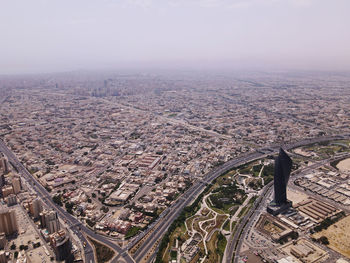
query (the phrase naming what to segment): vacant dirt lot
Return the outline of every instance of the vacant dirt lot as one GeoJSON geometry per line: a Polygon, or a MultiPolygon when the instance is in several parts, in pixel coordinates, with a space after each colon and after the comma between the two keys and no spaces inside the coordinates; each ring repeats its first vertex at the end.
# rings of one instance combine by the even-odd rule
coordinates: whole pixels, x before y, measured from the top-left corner
{"type": "Polygon", "coordinates": [[[347,216],[347,217],[341,220],[327,229],[315,234],[313,237],[318,238],[322,236],[326,236],[328,239],[330,244],[328,246],[334,250],[338,252],[347,257],[350,257],[350,216],[347,216]]]}
{"type": "Polygon", "coordinates": [[[339,170],[344,172],[345,171],[350,171],[350,158],[343,160],[338,163],[337,166],[337,167],[339,170]]]}

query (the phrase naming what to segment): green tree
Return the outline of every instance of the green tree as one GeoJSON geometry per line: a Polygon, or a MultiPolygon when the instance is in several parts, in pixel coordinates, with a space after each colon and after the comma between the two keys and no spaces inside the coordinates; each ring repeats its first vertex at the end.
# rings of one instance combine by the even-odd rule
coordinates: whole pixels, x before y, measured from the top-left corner
{"type": "Polygon", "coordinates": [[[62,203],[62,198],[61,194],[59,194],[52,197],[53,202],[60,206],[64,205],[62,203]]]}
{"type": "Polygon", "coordinates": [[[321,236],[319,239],[320,242],[325,245],[329,245],[329,241],[327,237],[325,236],[321,236]]]}

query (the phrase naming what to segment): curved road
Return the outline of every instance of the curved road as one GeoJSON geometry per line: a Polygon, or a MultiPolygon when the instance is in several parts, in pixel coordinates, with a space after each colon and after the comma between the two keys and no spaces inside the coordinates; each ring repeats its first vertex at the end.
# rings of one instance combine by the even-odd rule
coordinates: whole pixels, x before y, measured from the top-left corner
{"type": "MultiPolygon", "coordinates": [[[[245,217],[241,221],[232,239],[230,239],[228,243],[228,247],[227,258],[225,262],[228,263],[234,262],[234,263],[238,262],[238,258],[237,253],[239,252],[245,238],[243,238],[246,234],[247,230],[251,227],[252,223],[251,218],[254,218],[260,214],[260,213],[257,209],[261,203],[264,203],[269,194],[272,189],[273,181],[265,187],[262,193],[256,201],[255,201],[253,206],[245,217]],[[232,258],[234,254],[236,257],[232,258]]],[[[349,134],[344,134],[346,135],[341,135],[333,137],[316,138],[309,143],[299,142],[294,144],[286,145],[285,149],[289,150],[303,145],[312,144],[318,142],[330,141],[331,140],[349,138],[349,134]]],[[[325,165],[323,161],[321,161],[311,166],[306,168],[307,171],[316,168],[321,165],[325,165]]]]}
{"type": "MultiPolygon", "coordinates": [[[[236,167],[251,161],[262,158],[267,155],[274,154],[278,152],[280,146],[274,145],[271,147],[266,147],[255,152],[231,160],[216,168],[204,176],[203,180],[198,182],[191,187],[172,205],[163,212],[157,224],[153,228],[149,228],[143,235],[144,237],[149,231],[153,231],[142,244],[135,253],[135,261],[138,262],[145,258],[153,246],[165,233],[173,221],[180,215],[181,211],[193,201],[202,191],[206,185],[210,183],[219,176],[236,167]]],[[[305,145],[321,142],[339,139],[343,139],[350,136],[347,133],[346,135],[328,136],[304,140],[283,146],[286,150],[305,145]]],[[[148,258],[148,262],[155,257],[155,252],[153,255],[148,258]]],[[[259,203],[259,198],[255,204],[259,203]]],[[[244,224],[244,220],[242,220],[242,224],[244,224]]],[[[250,210],[254,212],[254,209],[250,210]]]]}
{"type": "Polygon", "coordinates": [[[21,163],[14,154],[10,151],[2,140],[0,140],[0,151],[4,153],[7,157],[9,161],[17,170],[28,183],[30,183],[33,188],[37,193],[40,198],[45,202],[47,206],[56,211],[60,217],[66,221],[72,231],[78,236],[82,243],[86,241],[86,247],[84,248],[85,262],[89,263],[93,263],[95,262],[93,250],[91,246],[86,239],[85,236],[89,236],[94,239],[114,249],[118,253],[111,262],[117,262],[117,260],[121,255],[125,260],[126,262],[130,263],[134,262],[128,253],[117,245],[106,238],[102,236],[97,234],[82,224],[78,219],[74,217],[61,207],[55,204],[52,199],[50,195],[47,191],[27,170],[21,163]]]}
{"type": "MultiPolygon", "coordinates": [[[[73,232],[77,234],[81,241],[87,244],[84,250],[85,258],[85,262],[91,263],[95,262],[92,248],[87,241],[84,235],[90,236],[100,242],[109,246],[118,253],[111,262],[118,262],[118,257],[123,257],[127,263],[138,262],[145,257],[152,247],[164,234],[173,221],[178,217],[182,210],[192,202],[202,191],[206,185],[210,183],[219,176],[235,167],[277,152],[280,147],[276,145],[266,148],[260,149],[255,152],[233,159],[215,168],[204,176],[202,180],[197,182],[191,187],[174,203],[164,211],[160,216],[154,227],[150,227],[140,237],[132,242],[124,249],[102,236],[97,234],[88,228],[81,224],[79,220],[71,215],[52,201],[51,197],[47,191],[26,169],[12,152],[7,147],[4,142],[0,139],[0,151],[4,153],[12,164],[18,171],[22,175],[24,179],[30,183],[41,198],[64,219],[66,220],[73,232]],[[127,251],[128,249],[151,230],[153,231],[142,244],[135,253],[135,261],[130,256],[127,251]]],[[[284,146],[284,148],[289,149],[309,144],[338,139],[342,139],[350,136],[348,134],[344,135],[330,136],[305,140],[284,146]]],[[[154,257],[154,253],[148,260],[149,261],[154,257]]]]}

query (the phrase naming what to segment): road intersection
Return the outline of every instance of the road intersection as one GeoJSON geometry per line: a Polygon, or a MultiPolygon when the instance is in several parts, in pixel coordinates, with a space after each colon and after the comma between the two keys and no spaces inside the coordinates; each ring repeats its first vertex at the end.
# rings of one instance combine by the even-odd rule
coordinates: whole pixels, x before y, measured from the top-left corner
{"type": "MultiPolygon", "coordinates": [[[[25,180],[31,185],[38,195],[49,207],[57,212],[61,218],[65,220],[73,232],[76,233],[82,243],[86,243],[84,250],[85,262],[94,263],[95,261],[93,250],[86,237],[90,237],[101,243],[110,247],[117,253],[111,262],[117,263],[121,256],[127,263],[135,262],[139,262],[146,257],[148,257],[147,262],[154,258],[155,254],[147,255],[154,245],[158,246],[160,240],[174,220],[178,217],[183,209],[192,203],[208,184],[212,183],[216,178],[234,168],[249,162],[277,153],[279,146],[275,145],[258,150],[231,160],[215,168],[204,176],[201,180],[197,180],[180,198],[163,212],[155,223],[145,231],[136,239],[124,248],[122,248],[105,237],[97,234],[89,228],[82,224],[78,219],[74,217],[61,207],[54,203],[50,195],[47,191],[27,170],[14,154],[7,147],[4,142],[0,139],[0,151],[6,155],[9,161],[15,168],[22,177],[25,180]],[[137,250],[133,258],[128,254],[128,250],[139,241],[139,240],[146,236],[141,245],[137,250]]],[[[350,135],[336,135],[305,140],[283,146],[287,150],[304,145],[333,140],[346,138],[350,135]]],[[[243,229],[246,222],[260,203],[262,196],[254,202],[252,211],[245,216],[238,228],[240,233],[243,229]]],[[[233,239],[233,244],[237,243],[238,237],[233,239]]],[[[266,191],[270,188],[266,187],[264,191],[266,191]]]]}

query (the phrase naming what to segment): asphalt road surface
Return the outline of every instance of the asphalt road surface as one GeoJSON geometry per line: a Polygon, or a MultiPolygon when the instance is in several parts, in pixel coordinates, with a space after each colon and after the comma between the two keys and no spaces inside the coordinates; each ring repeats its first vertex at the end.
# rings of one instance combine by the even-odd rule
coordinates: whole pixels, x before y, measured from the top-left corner
{"type": "Polygon", "coordinates": [[[125,253],[125,250],[119,247],[119,246],[102,236],[97,234],[88,228],[83,225],[78,219],[74,217],[61,207],[54,203],[50,195],[44,187],[39,183],[36,180],[27,170],[20,162],[17,158],[7,147],[1,139],[0,142],[0,151],[5,155],[6,155],[9,161],[15,168],[22,177],[24,179],[30,184],[37,193],[44,203],[52,209],[56,211],[61,218],[66,221],[69,227],[79,238],[82,243],[86,242],[86,245],[84,249],[85,262],[90,263],[94,263],[95,261],[92,247],[90,245],[84,236],[89,236],[103,244],[107,245],[113,249],[117,252],[117,254],[112,262],[117,262],[117,258],[121,256],[125,259],[126,262],[130,263],[134,262],[128,253],[125,253]]]}
{"type": "MultiPolygon", "coordinates": [[[[240,156],[225,163],[220,166],[215,168],[210,172],[204,176],[202,180],[197,182],[191,187],[173,204],[165,210],[154,224],[154,228],[150,228],[141,235],[140,238],[152,230],[153,231],[142,244],[135,253],[135,261],[131,257],[127,252],[128,246],[123,249],[103,236],[97,234],[88,228],[81,224],[81,222],[52,201],[51,197],[47,191],[26,169],[17,158],[7,147],[4,142],[0,139],[0,151],[4,153],[13,166],[18,170],[18,173],[22,175],[25,180],[31,184],[33,188],[49,207],[56,211],[67,223],[74,233],[75,232],[82,242],[86,242],[86,247],[84,248],[85,262],[91,263],[95,262],[92,248],[87,241],[85,236],[89,236],[95,239],[101,243],[107,245],[118,253],[111,262],[118,262],[119,257],[123,257],[125,261],[129,263],[133,262],[138,262],[145,257],[149,250],[165,233],[170,225],[179,215],[184,208],[188,205],[200,194],[207,184],[211,183],[214,179],[235,167],[271,154],[277,153],[280,145],[272,145],[248,154],[240,156]]],[[[304,145],[320,142],[338,139],[343,139],[349,137],[348,133],[347,135],[330,136],[311,139],[300,141],[292,144],[284,145],[284,149],[290,149],[304,145]]],[[[153,254],[148,261],[152,260],[156,254],[153,254]]],[[[239,225],[244,225],[243,222],[239,225]]]]}
{"type": "MultiPolygon", "coordinates": [[[[216,178],[235,167],[263,157],[277,153],[279,149],[280,145],[273,145],[259,149],[255,152],[250,153],[231,160],[214,169],[204,176],[203,180],[198,182],[191,187],[175,203],[164,211],[164,216],[160,216],[161,223],[159,224],[155,223],[155,227],[149,229],[143,233],[143,236],[152,230],[152,232],[137,250],[134,257],[137,263],[143,258],[144,258],[155,243],[158,240],[164,235],[171,224],[179,215],[184,208],[188,205],[200,194],[207,184],[212,182],[216,178]]],[[[301,146],[321,142],[346,138],[350,136],[347,133],[346,135],[328,136],[304,140],[297,142],[284,145],[283,148],[287,150],[301,146]]],[[[156,254],[155,253],[147,259],[149,263],[152,260],[156,254]]],[[[242,228],[246,222],[243,219],[239,227],[242,228]]],[[[237,239],[233,241],[237,244],[237,239]]],[[[255,208],[250,210],[254,212],[255,208]]],[[[256,203],[260,201],[257,199],[256,203]]],[[[250,215],[251,212],[247,214],[250,215]]]]}

